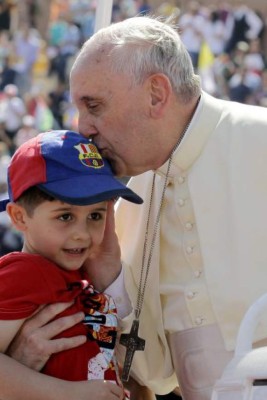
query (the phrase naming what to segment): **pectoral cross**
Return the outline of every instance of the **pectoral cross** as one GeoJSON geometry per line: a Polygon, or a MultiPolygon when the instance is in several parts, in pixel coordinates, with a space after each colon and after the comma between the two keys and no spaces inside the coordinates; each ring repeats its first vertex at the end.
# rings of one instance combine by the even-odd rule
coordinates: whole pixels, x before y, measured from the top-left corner
{"type": "Polygon", "coordinates": [[[134,318],[131,329],[129,334],[122,334],[120,340],[120,344],[121,344],[127,348],[126,353],[122,374],[122,381],[127,382],[129,378],[130,370],[133,358],[135,351],[144,351],[145,345],[145,340],[141,338],[138,336],[139,320],[135,319],[134,318]]]}

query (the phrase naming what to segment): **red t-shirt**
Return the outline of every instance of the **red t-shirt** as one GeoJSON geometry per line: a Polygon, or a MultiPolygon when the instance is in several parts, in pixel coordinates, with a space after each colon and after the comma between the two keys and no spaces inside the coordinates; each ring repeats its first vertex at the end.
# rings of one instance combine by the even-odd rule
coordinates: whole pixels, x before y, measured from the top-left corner
{"type": "Polygon", "coordinates": [[[75,304],[57,316],[57,318],[75,313],[82,310],[85,314],[84,321],[58,335],[57,338],[66,337],[72,337],[78,335],[86,335],[88,339],[86,343],[76,348],[60,352],[51,356],[42,371],[46,374],[63,379],[72,381],[96,379],[105,379],[119,382],[114,354],[114,350],[117,331],[117,320],[115,304],[110,296],[95,292],[93,287],[80,271],[66,271],[41,256],[17,252],[8,254],[0,259],[0,320],[15,320],[29,317],[37,310],[40,305],[58,302],[67,302],[75,299],[75,304]]]}

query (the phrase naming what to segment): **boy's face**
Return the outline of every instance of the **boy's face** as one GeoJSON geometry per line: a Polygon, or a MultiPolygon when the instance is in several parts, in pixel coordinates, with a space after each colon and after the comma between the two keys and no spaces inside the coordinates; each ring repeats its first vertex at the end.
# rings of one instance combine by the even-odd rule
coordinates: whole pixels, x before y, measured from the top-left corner
{"type": "Polygon", "coordinates": [[[76,270],[80,268],[96,246],[100,244],[103,238],[104,233],[107,209],[107,202],[103,202],[86,206],[75,206],[55,200],[51,202],[46,201],[36,207],[32,216],[24,215],[25,220],[24,241],[23,251],[32,254],[40,254],[54,262],[62,268],[66,270],[76,270]]]}

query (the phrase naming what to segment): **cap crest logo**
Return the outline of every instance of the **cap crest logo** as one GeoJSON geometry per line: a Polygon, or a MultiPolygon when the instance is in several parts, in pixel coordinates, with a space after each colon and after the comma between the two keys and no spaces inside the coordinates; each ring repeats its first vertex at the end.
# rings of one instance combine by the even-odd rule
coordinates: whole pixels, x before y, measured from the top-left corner
{"type": "Polygon", "coordinates": [[[96,146],[90,143],[81,143],[78,145],[74,146],[79,152],[79,159],[82,163],[84,165],[88,167],[97,168],[101,168],[105,165],[104,164],[103,160],[96,146]]]}

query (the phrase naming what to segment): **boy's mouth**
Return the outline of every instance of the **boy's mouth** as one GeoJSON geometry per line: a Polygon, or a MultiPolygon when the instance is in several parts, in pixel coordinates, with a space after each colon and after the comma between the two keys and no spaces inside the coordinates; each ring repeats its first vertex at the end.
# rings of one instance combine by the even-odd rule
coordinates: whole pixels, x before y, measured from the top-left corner
{"type": "Polygon", "coordinates": [[[64,251],[70,254],[82,254],[85,250],[85,248],[74,248],[72,249],[65,249],[64,251]]]}

